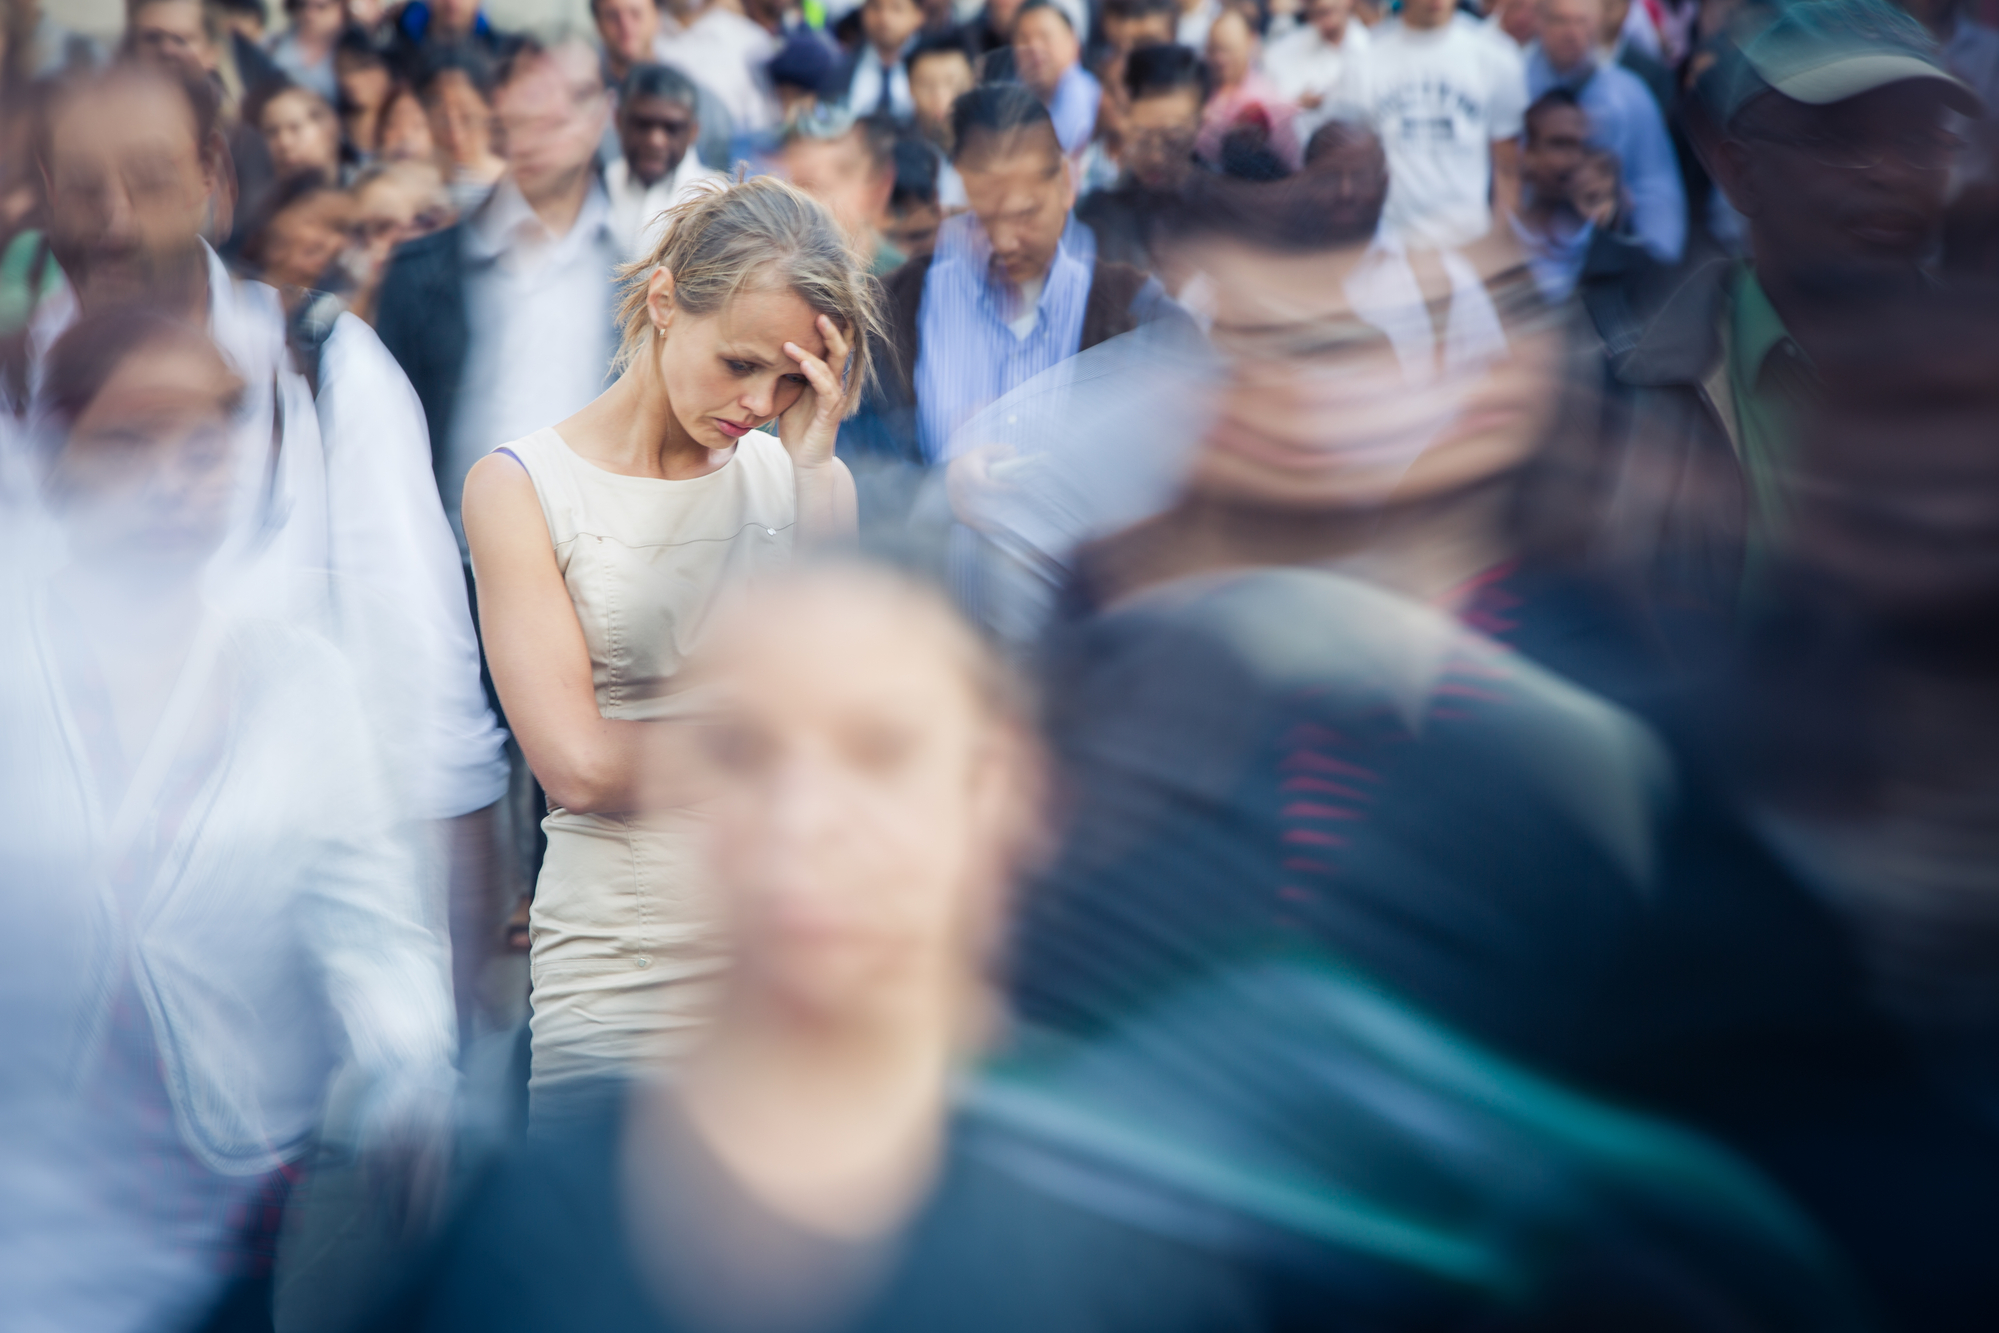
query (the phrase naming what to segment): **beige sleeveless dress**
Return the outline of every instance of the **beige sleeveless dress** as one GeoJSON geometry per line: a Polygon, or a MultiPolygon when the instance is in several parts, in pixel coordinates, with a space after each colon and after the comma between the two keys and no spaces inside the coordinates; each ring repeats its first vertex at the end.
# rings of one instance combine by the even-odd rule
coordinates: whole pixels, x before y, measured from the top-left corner
{"type": "MultiPolygon", "coordinates": [[[[602,717],[649,721],[698,713],[699,700],[674,690],[674,680],[725,584],[788,562],[797,512],[792,462],[776,438],[760,431],[744,436],[727,465],[692,481],[639,478],[607,472],[580,458],[551,427],[501,448],[519,460],[532,478],[591,659],[595,695],[602,717]]],[[[623,1073],[683,1050],[700,1026],[724,953],[700,865],[702,821],[698,808],[635,816],[585,815],[552,807],[542,824],[549,842],[531,910],[532,1101],[541,1108],[551,1087],[581,1078],[623,1073]]]]}

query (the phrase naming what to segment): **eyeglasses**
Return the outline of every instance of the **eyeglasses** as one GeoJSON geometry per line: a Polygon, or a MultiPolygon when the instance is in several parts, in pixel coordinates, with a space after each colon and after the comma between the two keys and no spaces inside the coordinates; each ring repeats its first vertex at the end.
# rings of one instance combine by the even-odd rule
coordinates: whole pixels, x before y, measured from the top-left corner
{"type": "Polygon", "coordinates": [[[1870,170],[1893,158],[1914,171],[1945,172],[1964,145],[1963,138],[1940,128],[1880,137],[1824,132],[1791,135],[1752,131],[1749,137],[1792,150],[1817,164],[1835,170],[1870,170]]]}

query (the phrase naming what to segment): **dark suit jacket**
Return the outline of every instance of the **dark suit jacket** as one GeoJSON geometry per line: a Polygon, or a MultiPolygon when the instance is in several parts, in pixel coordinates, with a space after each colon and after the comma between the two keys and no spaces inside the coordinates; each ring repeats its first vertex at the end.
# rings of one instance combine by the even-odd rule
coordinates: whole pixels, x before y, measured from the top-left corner
{"type": "Polygon", "coordinates": [[[455,404],[466,361],[470,337],[462,244],[462,223],[406,243],[396,251],[382,280],[375,332],[401,366],[418,395],[428,422],[434,469],[440,465],[451,436],[455,404]]]}

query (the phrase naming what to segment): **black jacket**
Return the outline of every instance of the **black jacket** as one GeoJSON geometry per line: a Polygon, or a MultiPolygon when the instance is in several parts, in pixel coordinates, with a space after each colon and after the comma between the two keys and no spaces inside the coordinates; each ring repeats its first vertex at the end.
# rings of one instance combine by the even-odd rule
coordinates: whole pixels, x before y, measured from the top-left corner
{"type": "Polygon", "coordinates": [[[440,467],[450,440],[457,395],[467,358],[470,336],[466,297],[463,223],[406,243],[394,253],[382,282],[375,330],[415,388],[428,422],[434,470],[440,467]]]}

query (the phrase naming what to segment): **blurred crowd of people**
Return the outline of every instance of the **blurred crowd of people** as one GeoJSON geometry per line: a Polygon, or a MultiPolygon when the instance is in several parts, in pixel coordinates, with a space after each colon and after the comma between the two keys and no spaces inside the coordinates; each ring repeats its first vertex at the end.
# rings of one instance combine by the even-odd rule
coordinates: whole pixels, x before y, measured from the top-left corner
{"type": "Polygon", "coordinates": [[[0,992],[0,1327],[25,1333],[571,1329],[778,1333],[1074,1329],[1973,1330],[1999,1320],[1999,123],[1999,10],[1982,0],[918,0],[591,0],[591,26],[510,31],[466,0],[129,0],[115,40],[15,0],[0,28],[0,888],[12,942],[0,992]]]}

